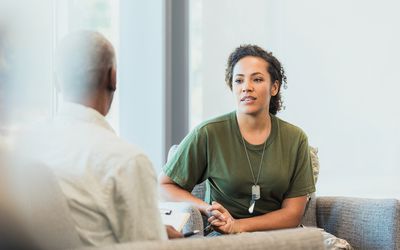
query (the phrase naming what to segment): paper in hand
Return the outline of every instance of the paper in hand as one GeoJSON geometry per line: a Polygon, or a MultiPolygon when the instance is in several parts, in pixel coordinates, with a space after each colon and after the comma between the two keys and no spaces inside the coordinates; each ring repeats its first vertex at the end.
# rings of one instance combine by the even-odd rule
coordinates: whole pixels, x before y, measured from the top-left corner
{"type": "Polygon", "coordinates": [[[162,220],[164,225],[170,225],[175,228],[178,232],[181,232],[184,226],[187,222],[190,216],[190,213],[177,211],[175,210],[170,210],[172,211],[168,214],[162,211],[160,211],[162,220]]]}

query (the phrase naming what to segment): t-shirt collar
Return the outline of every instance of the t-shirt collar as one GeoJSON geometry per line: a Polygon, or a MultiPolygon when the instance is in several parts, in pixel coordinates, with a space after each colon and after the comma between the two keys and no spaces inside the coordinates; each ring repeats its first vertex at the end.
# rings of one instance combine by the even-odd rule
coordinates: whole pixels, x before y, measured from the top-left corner
{"type": "MultiPolygon", "coordinates": [[[[269,137],[267,138],[266,147],[268,147],[274,140],[279,129],[276,116],[270,113],[271,121],[271,131],[269,137]]],[[[231,112],[231,119],[233,128],[236,132],[236,134],[240,143],[243,144],[242,142],[241,135],[236,115],[236,111],[231,112]]],[[[253,150],[263,150],[264,144],[256,145],[250,144],[246,141],[245,141],[247,148],[253,150]]]]}

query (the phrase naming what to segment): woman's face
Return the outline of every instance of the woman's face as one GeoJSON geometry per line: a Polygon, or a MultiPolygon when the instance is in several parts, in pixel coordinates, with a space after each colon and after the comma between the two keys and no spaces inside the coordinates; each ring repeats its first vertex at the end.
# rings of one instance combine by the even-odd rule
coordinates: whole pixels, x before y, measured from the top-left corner
{"type": "Polygon", "coordinates": [[[247,56],[237,62],[233,69],[232,80],[232,89],[237,105],[237,111],[242,114],[248,114],[255,115],[265,111],[269,114],[269,105],[271,96],[275,96],[278,92],[278,81],[272,84],[271,81],[270,75],[267,70],[268,64],[265,60],[259,57],[247,56]]]}

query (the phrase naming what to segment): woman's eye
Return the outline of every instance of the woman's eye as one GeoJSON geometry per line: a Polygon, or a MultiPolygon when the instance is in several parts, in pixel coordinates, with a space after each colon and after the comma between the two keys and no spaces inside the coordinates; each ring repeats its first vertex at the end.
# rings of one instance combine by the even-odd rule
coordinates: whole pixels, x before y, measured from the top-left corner
{"type": "Polygon", "coordinates": [[[263,79],[261,78],[257,78],[253,80],[256,82],[258,82],[258,83],[263,81],[263,79]]]}
{"type": "Polygon", "coordinates": [[[243,80],[241,79],[236,79],[234,82],[237,84],[239,84],[243,82],[243,80]]]}

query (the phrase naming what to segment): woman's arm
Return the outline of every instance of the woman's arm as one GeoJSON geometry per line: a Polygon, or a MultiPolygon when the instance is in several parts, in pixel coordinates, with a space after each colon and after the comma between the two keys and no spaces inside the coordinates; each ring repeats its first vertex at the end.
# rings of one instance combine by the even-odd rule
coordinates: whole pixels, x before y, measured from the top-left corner
{"type": "Polygon", "coordinates": [[[202,214],[207,215],[207,209],[211,206],[202,200],[196,197],[186,190],[182,188],[177,184],[169,177],[162,172],[159,176],[158,180],[160,188],[161,197],[166,200],[171,201],[183,201],[191,203],[197,207],[200,211],[202,214]]]}
{"type": "Polygon", "coordinates": [[[307,196],[300,196],[302,197],[289,198],[285,199],[282,204],[282,208],[278,210],[262,215],[244,219],[234,219],[226,209],[221,204],[214,202],[209,210],[212,215],[209,219],[209,222],[213,225],[215,230],[225,234],[244,232],[261,231],[277,229],[297,227],[300,223],[304,212],[307,201],[307,196]]]}

